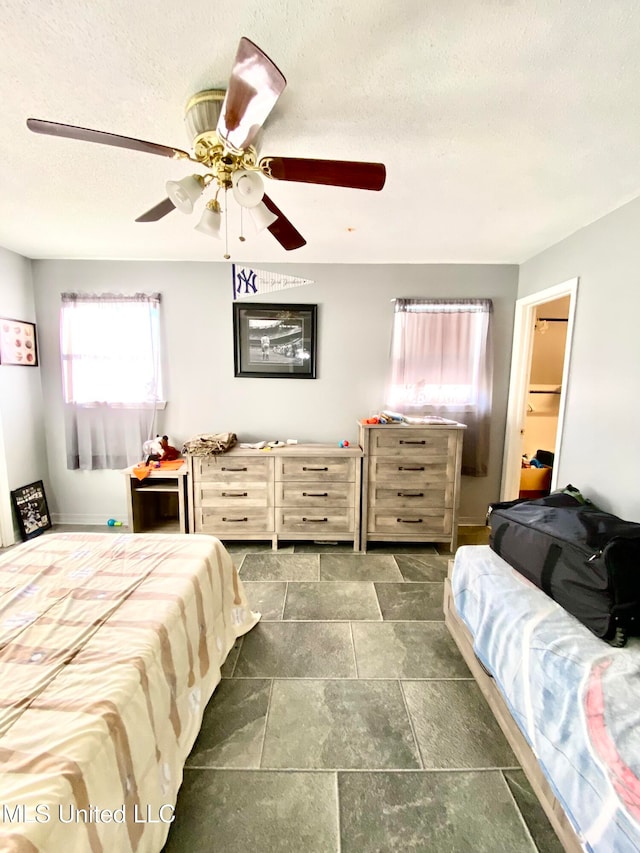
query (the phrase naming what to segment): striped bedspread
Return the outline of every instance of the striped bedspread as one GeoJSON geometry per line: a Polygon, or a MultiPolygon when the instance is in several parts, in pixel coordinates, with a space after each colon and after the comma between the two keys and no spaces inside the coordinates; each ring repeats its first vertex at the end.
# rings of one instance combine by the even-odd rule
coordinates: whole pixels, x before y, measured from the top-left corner
{"type": "Polygon", "coordinates": [[[611,648],[534,586],[486,546],[462,546],[456,553],[452,577],[455,608],[472,635],[475,653],[495,679],[514,718],[534,752],[550,784],[586,850],[595,853],[637,853],[640,849],[640,638],[632,638],[624,648],[611,648]]]}
{"type": "Polygon", "coordinates": [[[216,538],[198,535],[111,534],[71,533],[40,536],[0,556],[0,850],[30,853],[101,853],[160,850],[169,831],[184,764],[200,728],[204,707],[221,678],[220,669],[236,639],[250,629],[260,618],[250,610],[230,555],[216,538]]]}

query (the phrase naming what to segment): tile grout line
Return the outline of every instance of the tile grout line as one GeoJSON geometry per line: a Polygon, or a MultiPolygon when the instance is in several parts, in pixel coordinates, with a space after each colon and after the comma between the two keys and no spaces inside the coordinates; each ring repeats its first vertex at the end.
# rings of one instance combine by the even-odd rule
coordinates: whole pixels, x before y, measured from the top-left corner
{"type": "Polygon", "coordinates": [[[398,678],[397,681],[409,723],[416,748],[418,757],[421,765],[420,769],[424,770],[426,769],[424,760],[418,739],[416,733],[414,723],[408,704],[403,685],[402,679],[398,678]]]}
{"type": "MultiPolygon", "coordinates": [[[[355,681],[388,682],[397,681],[399,678],[392,676],[323,676],[298,676],[276,675],[263,674],[265,675],[234,676],[233,680],[238,681],[265,680],[272,679],[284,681],[355,681]]],[[[465,682],[474,683],[475,679],[471,676],[415,676],[411,675],[403,678],[407,681],[424,682],[465,682]]]]}
{"type": "MultiPolygon", "coordinates": [[[[287,580],[285,587],[285,593],[283,599],[282,609],[280,618],[280,622],[288,621],[284,619],[284,614],[286,606],[286,602],[288,594],[289,587],[289,583],[287,580]]],[[[277,619],[273,621],[278,621],[277,619]]]]}
{"type": "MultiPolygon", "coordinates": [[[[191,770],[199,771],[253,773],[265,774],[269,773],[280,774],[298,773],[305,774],[344,774],[348,773],[373,774],[407,774],[416,773],[421,775],[454,773],[459,774],[466,774],[473,773],[482,774],[486,773],[523,772],[521,766],[501,767],[440,767],[424,768],[414,767],[408,768],[386,767],[310,767],[306,766],[296,767],[249,767],[229,765],[184,765],[185,772],[191,770]]],[[[534,845],[535,851],[539,849],[534,845]]]]}
{"type": "Polygon", "coordinates": [[[419,624],[423,622],[430,624],[444,624],[444,620],[404,620],[366,619],[359,619],[352,616],[346,616],[342,618],[326,619],[311,619],[307,617],[303,619],[293,618],[260,618],[261,624],[290,625],[297,625],[309,623],[314,624],[321,623],[338,625],[350,622],[354,622],[360,624],[375,625],[386,624],[384,625],[401,624],[419,624]]]}
{"type": "Polygon", "coordinates": [[[270,682],[270,688],[264,724],[264,728],[257,770],[263,770],[262,765],[266,740],[267,729],[271,707],[274,683],[275,679],[271,677],[270,682]]]}
{"type": "Polygon", "coordinates": [[[359,675],[357,657],[355,647],[355,642],[353,632],[353,622],[349,620],[349,626],[351,642],[352,651],[354,663],[355,671],[355,679],[359,679],[359,675]]]}
{"type": "Polygon", "coordinates": [[[380,621],[384,623],[384,617],[380,603],[377,590],[376,583],[372,582],[373,589],[376,602],[380,616],[380,621]]]}
{"type": "Polygon", "coordinates": [[[243,634],[239,639],[240,641],[238,648],[238,653],[235,659],[228,678],[233,678],[236,667],[241,654],[242,648],[244,641],[244,637],[247,636],[243,634]]]}
{"type": "Polygon", "coordinates": [[[336,804],[337,840],[337,853],[341,853],[341,823],[340,804],[339,781],[339,771],[335,770],[335,782],[336,804]]]}
{"type": "Polygon", "coordinates": [[[539,853],[540,849],[536,843],[530,828],[524,817],[513,792],[506,779],[505,774],[505,770],[508,768],[501,768],[499,774],[503,783],[507,790],[509,799],[510,799],[514,807],[527,836],[531,841],[533,850],[539,853]]]}

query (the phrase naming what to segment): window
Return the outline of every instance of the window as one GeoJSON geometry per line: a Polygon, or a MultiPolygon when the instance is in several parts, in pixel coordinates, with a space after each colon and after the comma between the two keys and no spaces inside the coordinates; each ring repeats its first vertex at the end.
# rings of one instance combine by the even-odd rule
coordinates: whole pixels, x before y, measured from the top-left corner
{"type": "Polygon", "coordinates": [[[134,295],[63,293],[60,328],[63,391],[67,425],[67,467],[72,468],[124,468],[142,459],[142,443],[154,433],[156,409],[163,408],[160,339],[160,294],[134,295]]]}
{"type": "Polygon", "coordinates": [[[491,321],[492,305],[491,300],[434,300],[396,299],[389,374],[385,403],[390,409],[415,416],[440,415],[467,424],[463,443],[462,473],[474,476],[487,476],[492,380],[491,321]]]}
{"type": "Polygon", "coordinates": [[[160,361],[160,298],[158,294],[129,296],[76,294],[62,294],[61,345],[64,398],[65,402],[83,405],[102,403],[113,405],[138,405],[158,402],[162,396],[162,381],[160,361]]]}

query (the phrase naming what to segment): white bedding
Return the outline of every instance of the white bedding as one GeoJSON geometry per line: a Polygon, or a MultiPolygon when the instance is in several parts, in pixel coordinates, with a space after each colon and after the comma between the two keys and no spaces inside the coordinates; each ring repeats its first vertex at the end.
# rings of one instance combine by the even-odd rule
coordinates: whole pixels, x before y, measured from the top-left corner
{"type": "Polygon", "coordinates": [[[530,583],[487,546],[461,546],[456,553],[452,577],[452,589],[456,610],[472,634],[475,654],[493,676],[513,716],[533,750],[553,790],[587,851],[598,853],[638,853],[640,843],[640,638],[632,638],[624,648],[615,649],[593,635],[586,627],[530,583]]]}
{"type": "Polygon", "coordinates": [[[0,850],[15,853],[154,853],[162,848],[169,830],[185,761],[200,729],[204,707],[221,678],[221,667],[235,641],[258,621],[259,615],[251,612],[231,557],[217,538],[199,535],[109,534],[72,533],[41,536],[0,556],[0,850]]]}

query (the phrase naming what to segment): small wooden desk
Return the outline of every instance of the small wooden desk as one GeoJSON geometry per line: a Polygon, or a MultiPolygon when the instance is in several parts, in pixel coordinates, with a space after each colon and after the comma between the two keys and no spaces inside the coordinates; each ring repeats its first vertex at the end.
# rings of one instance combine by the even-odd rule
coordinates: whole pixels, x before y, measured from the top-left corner
{"type": "Polygon", "coordinates": [[[127,492],[128,525],[131,532],[173,532],[188,533],[188,490],[187,486],[188,468],[185,461],[180,468],[152,468],[148,476],[139,481],[131,467],[124,471],[126,478],[127,492]]]}

